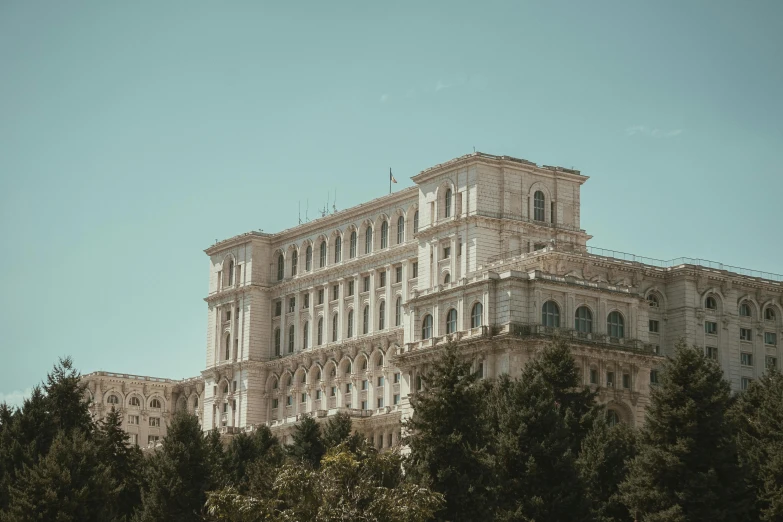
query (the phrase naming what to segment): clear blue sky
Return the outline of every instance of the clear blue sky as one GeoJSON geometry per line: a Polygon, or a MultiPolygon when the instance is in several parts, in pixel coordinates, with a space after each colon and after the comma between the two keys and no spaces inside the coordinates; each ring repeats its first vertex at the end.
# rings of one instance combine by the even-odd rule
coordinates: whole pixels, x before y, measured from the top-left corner
{"type": "Polygon", "coordinates": [[[591,177],[582,192],[582,226],[595,236],[591,244],[658,258],[693,256],[779,273],[783,272],[781,153],[783,149],[783,1],[730,2],[711,0],[638,2],[286,2],[262,7],[261,2],[3,2],[0,6],[0,333],[0,397],[12,400],[43,378],[59,355],[71,354],[81,371],[106,370],[177,378],[196,375],[204,366],[208,259],[202,251],[216,240],[254,229],[276,231],[296,224],[298,201],[310,200],[310,218],[335,187],[340,209],[386,193],[390,165],[403,188],[418,171],[475,149],[574,168],[591,177]]]}

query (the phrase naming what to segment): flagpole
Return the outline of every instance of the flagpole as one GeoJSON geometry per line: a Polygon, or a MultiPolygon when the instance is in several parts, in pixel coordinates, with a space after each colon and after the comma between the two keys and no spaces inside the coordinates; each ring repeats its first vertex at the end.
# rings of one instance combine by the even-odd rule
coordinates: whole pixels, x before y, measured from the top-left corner
{"type": "Polygon", "coordinates": [[[392,170],[390,166],[389,188],[389,194],[393,193],[392,192],[392,170]]]}

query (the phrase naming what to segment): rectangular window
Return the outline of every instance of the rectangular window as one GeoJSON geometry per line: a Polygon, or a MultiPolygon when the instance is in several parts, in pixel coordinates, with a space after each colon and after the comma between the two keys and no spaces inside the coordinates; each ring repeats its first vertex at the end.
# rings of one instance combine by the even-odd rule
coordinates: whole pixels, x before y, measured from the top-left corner
{"type": "Polygon", "coordinates": [[[321,398],[321,390],[316,390],[316,400],[320,400],[321,398]]]}
{"type": "Polygon", "coordinates": [[[649,331],[654,333],[658,333],[659,331],[659,321],[657,320],[649,320],[649,331]]]}
{"type": "Polygon", "coordinates": [[[607,372],[607,387],[613,387],[614,383],[614,372],[607,372]]]}
{"type": "Polygon", "coordinates": [[[158,442],[159,440],[159,436],[157,435],[149,435],[148,438],[148,444],[154,444],[158,442]]]}
{"type": "Polygon", "coordinates": [[[660,345],[655,345],[654,349],[654,353],[657,355],[660,355],[660,345]]]}
{"type": "Polygon", "coordinates": [[[766,358],[766,368],[769,369],[776,368],[778,367],[777,363],[777,359],[776,357],[767,355],[766,358]]]}
{"type": "Polygon", "coordinates": [[[705,333],[707,334],[716,335],[717,333],[717,322],[707,321],[705,323],[705,333]]]}
{"type": "Polygon", "coordinates": [[[363,281],[363,292],[368,292],[370,289],[370,277],[368,276],[364,276],[363,281]]]}
{"type": "Polygon", "coordinates": [[[225,313],[225,319],[226,321],[230,321],[231,319],[231,312],[232,311],[228,310],[225,313]]]}
{"type": "Polygon", "coordinates": [[[324,289],[322,288],[321,287],[318,291],[318,304],[321,305],[324,303],[324,289]]]}
{"type": "Polygon", "coordinates": [[[400,395],[398,394],[394,394],[393,397],[393,403],[394,405],[398,405],[400,401],[400,395]]]}
{"type": "Polygon", "coordinates": [[[384,386],[384,378],[381,376],[377,378],[377,386],[384,386]]]}
{"type": "Polygon", "coordinates": [[[288,301],[288,313],[292,313],[296,311],[296,301],[295,297],[291,297],[288,301]]]}
{"type": "Polygon", "coordinates": [[[128,420],[128,424],[133,425],[138,425],[139,423],[139,416],[137,415],[129,415],[128,420]]]}
{"type": "Polygon", "coordinates": [[[348,296],[353,296],[354,294],[354,288],[355,282],[354,280],[350,280],[348,283],[348,296]]]}
{"type": "Polygon", "coordinates": [[[741,365],[746,366],[753,366],[753,357],[751,353],[742,352],[740,355],[741,363],[741,365]]]}
{"type": "Polygon", "coordinates": [[[752,379],[747,377],[742,377],[741,380],[741,390],[745,391],[746,390],[747,390],[750,385],[752,381],[752,379]]]}
{"type": "Polygon", "coordinates": [[[346,393],[351,393],[352,389],[352,383],[346,383],[346,393]]]}
{"type": "Polygon", "coordinates": [[[387,437],[387,442],[388,442],[387,446],[389,447],[393,446],[392,445],[393,438],[391,433],[389,433],[387,437]]]}
{"type": "Polygon", "coordinates": [[[590,374],[590,384],[598,384],[598,373],[596,369],[590,369],[589,376],[590,374]]]}
{"type": "Polygon", "coordinates": [[[768,345],[776,346],[777,344],[776,337],[776,333],[772,332],[765,332],[765,344],[768,345]]]}
{"type": "Polygon", "coordinates": [[[448,259],[450,256],[450,247],[444,247],[443,250],[443,259],[448,259]]]}
{"type": "Polygon", "coordinates": [[[292,404],[292,396],[290,395],[289,394],[286,398],[286,405],[290,407],[292,404]]]}
{"type": "Polygon", "coordinates": [[[368,381],[365,379],[366,380],[362,380],[361,389],[362,390],[367,390],[368,381]]]}
{"type": "Polygon", "coordinates": [[[301,393],[301,398],[300,402],[302,403],[306,403],[307,398],[307,394],[305,393],[301,393]]]}
{"type": "Polygon", "coordinates": [[[303,303],[303,307],[304,309],[308,309],[309,307],[309,293],[305,293],[304,296],[303,303]]]}
{"type": "Polygon", "coordinates": [[[129,434],[130,438],[130,443],[133,445],[138,445],[138,434],[129,434]]]}
{"type": "Polygon", "coordinates": [[[377,398],[377,408],[382,408],[384,407],[383,398],[377,398]]]}
{"type": "Polygon", "coordinates": [[[630,375],[626,373],[624,373],[622,378],[623,380],[623,388],[628,389],[630,388],[630,375]]]}
{"type": "Polygon", "coordinates": [[[398,384],[400,381],[400,373],[398,372],[396,373],[394,373],[393,382],[394,384],[398,384]]]}
{"type": "Polygon", "coordinates": [[[402,268],[403,267],[399,266],[395,268],[395,283],[401,283],[403,275],[402,274],[402,268]]]}
{"type": "Polygon", "coordinates": [[[380,272],[379,277],[379,287],[382,288],[386,286],[386,272],[385,270],[380,272]]]}
{"type": "Polygon", "coordinates": [[[337,300],[339,297],[339,285],[333,285],[332,300],[337,300]]]}
{"type": "Polygon", "coordinates": [[[330,395],[331,397],[335,397],[336,395],[336,386],[332,386],[330,389],[330,395]]]}
{"type": "Polygon", "coordinates": [[[278,301],[275,302],[275,316],[277,317],[281,315],[282,311],[282,302],[278,300],[278,301]]]}
{"type": "Polygon", "coordinates": [[[414,279],[418,277],[418,262],[414,262],[412,265],[412,278],[414,278],[414,279]]]}
{"type": "Polygon", "coordinates": [[[658,371],[656,370],[651,370],[650,373],[650,383],[653,384],[658,384],[658,371]]]}
{"type": "Polygon", "coordinates": [[[149,426],[152,427],[160,427],[160,418],[158,417],[150,417],[149,420],[149,426]]]}
{"type": "Polygon", "coordinates": [[[236,392],[237,390],[237,382],[236,380],[232,382],[233,392],[236,392]]]}
{"type": "Polygon", "coordinates": [[[272,407],[273,409],[277,409],[279,406],[279,399],[275,398],[274,398],[272,402],[272,407]]]}
{"type": "Polygon", "coordinates": [[[718,351],[717,347],[711,347],[709,346],[705,348],[705,356],[710,359],[717,360],[718,358],[718,351]]]}
{"type": "Polygon", "coordinates": [[[752,339],[752,329],[746,328],[740,328],[740,340],[747,341],[751,341],[752,339]]]}
{"type": "Polygon", "coordinates": [[[367,408],[367,402],[368,401],[365,400],[361,401],[361,408],[362,410],[366,410],[367,408]]]}

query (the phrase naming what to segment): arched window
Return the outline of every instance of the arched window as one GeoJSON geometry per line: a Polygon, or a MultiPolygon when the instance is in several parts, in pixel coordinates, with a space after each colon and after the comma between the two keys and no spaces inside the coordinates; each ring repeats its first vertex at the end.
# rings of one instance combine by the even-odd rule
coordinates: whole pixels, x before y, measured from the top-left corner
{"type": "Polygon", "coordinates": [[[277,277],[278,281],[282,280],[284,277],[284,258],[282,254],[280,254],[278,258],[277,273],[277,277]]]}
{"type": "Polygon", "coordinates": [[[353,310],[349,310],[348,314],[347,323],[347,333],[346,337],[350,339],[353,335],[354,314],[353,310]]]}
{"type": "Polygon", "coordinates": [[[381,226],[381,248],[387,248],[388,244],[388,222],[384,220],[381,226]]]}
{"type": "Polygon", "coordinates": [[[418,232],[419,224],[419,212],[417,209],[414,214],[413,223],[413,230],[414,234],[418,232]]]}
{"type": "Polygon", "coordinates": [[[616,411],[612,409],[608,409],[607,412],[607,422],[610,427],[614,426],[620,423],[620,419],[619,416],[616,411]]]}
{"type": "Polygon", "coordinates": [[[534,220],[539,221],[545,221],[545,197],[542,191],[536,191],[534,195],[534,220]]]}
{"type": "Polygon", "coordinates": [[[119,403],[119,399],[116,395],[112,394],[108,396],[107,402],[110,404],[117,404],[119,403]]]}
{"type": "Polygon", "coordinates": [[[306,271],[310,271],[312,268],[312,245],[308,245],[306,251],[306,271]]]}
{"type": "Polygon", "coordinates": [[[446,321],[446,333],[451,334],[455,333],[457,328],[457,310],[453,308],[448,311],[446,321]]]}
{"type": "Polygon", "coordinates": [[[129,403],[130,406],[140,407],[141,406],[141,402],[139,398],[135,396],[134,396],[130,398],[129,403]]]}
{"type": "Polygon", "coordinates": [[[619,338],[624,338],[624,318],[618,311],[614,311],[609,314],[607,321],[607,331],[610,337],[619,338]]]}
{"type": "Polygon", "coordinates": [[[154,408],[159,409],[162,407],[161,402],[159,399],[155,398],[153,398],[150,403],[150,408],[154,408]]]}
{"type": "Polygon", "coordinates": [[[708,296],[705,300],[705,308],[707,309],[716,310],[717,308],[717,303],[716,299],[712,296],[708,296]]]}
{"type": "Polygon", "coordinates": [[[378,330],[383,330],[385,327],[385,301],[381,301],[379,308],[379,313],[378,330]]]}
{"type": "Polygon", "coordinates": [[[395,305],[395,326],[400,326],[401,322],[401,297],[397,297],[395,305]]]}
{"type": "Polygon", "coordinates": [[[443,283],[445,284],[449,284],[450,282],[450,274],[447,272],[444,277],[444,279],[443,283]]]}
{"type": "Polygon", "coordinates": [[[452,193],[451,189],[447,189],[445,196],[444,213],[444,217],[450,217],[451,215],[452,193]]]}
{"type": "Polygon", "coordinates": [[[553,301],[548,301],[543,304],[542,310],[542,325],[549,327],[559,327],[560,325],[559,306],[553,301]]]}
{"type": "Polygon", "coordinates": [[[658,297],[655,293],[651,293],[647,298],[648,305],[651,307],[658,308],[660,305],[658,297]]]}
{"type": "Polygon", "coordinates": [[[365,306],[363,310],[363,334],[368,334],[369,330],[369,306],[365,306]]]}
{"type": "Polygon", "coordinates": [[[764,314],[765,320],[767,320],[774,321],[776,317],[775,312],[775,310],[771,307],[767,307],[765,310],[764,314]]]}
{"type": "Polygon", "coordinates": [[[309,322],[305,322],[303,326],[303,340],[302,345],[303,349],[307,349],[308,348],[309,326],[309,322]]]}
{"type": "Polygon", "coordinates": [[[327,245],[325,240],[323,241],[322,241],[320,245],[319,262],[319,268],[326,266],[327,249],[327,245]]]}
{"type": "Polygon", "coordinates": [[[323,318],[319,318],[317,325],[317,345],[322,345],[323,341],[323,318]]]}
{"type": "Polygon", "coordinates": [[[294,325],[290,325],[289,329],[288,344],[288,353],[293,353],[294,349],[295,339],[294,337],[295,333],[294,325]]]}
{"type": "Polygon", "coordinates": [[[291,275],[294,276],[297,274],[298,254],[296,250],[295,249],[292,253],[291,260],[291,275]]]}
{"type": "Polygon", "coordinates": [[[585,306],[581,306],[576,310],[575,317],[575,327],[576,331],[584,333],[592,333],[592,314],[590,310],[585,306]]]}
{"type": "Polygon", "coordinates": [[[400,244],[404,242],[404,218],[403,216],[399,216],[397,222],[397,244],[400,244]]]}
{"type": "Polygon", "coordinates": [[[280,328],[276,328],[274,334],[274,344],[275,356],[280,356],[281,354],[281,333],[280,328]]]}
{"type": "Polygon", "coordinates": [[[336,313],[333,317],[332,332],[332,340],[333,342],[337,342],[338,338],[338,316],[336,313]]]}
{"type": "Polygon", "coordinates": [[[752,313],[751,312],[751,308],[749,304],[745,302],[742,302],[740,306],[739,311],[739,315],[742,317],[751,317],[752,313]]]}
{"type": "Polygon", "coordinates": [[[229,286],[233,286],[234,282],[234,263],[232,259],[229,263],[228,268],[228,284],[229,286]]]}
{"type": "Polygon", "coordinates": [[[335,240],[335,244],[334,261],[335,263],[339,263],[341,261],[342,247],[342,240],[340,236],[337,236],[335,240]]]}
{"type": "Polygon", "coordinates": [[[422,339],[424,340],[428,339],[432,337],[432,321],[433,323],[432,315],[426,314],[422,321],[422,339]]]}
{"type": "Polygon", "coordinates": [[[472,308],[471,315],[471,328],[476,328],[482,326],[483,305],[479,302],[476,302],[472,308]]]}
{"type": "Polygon", "coordinates": [[[350,238],[350,242],[349,257],[351,258],[355,258],[356,256],[357,238],[357,234],[355,230],[354,229],[351,233],[350,238]]]}
{"type": "Polygon", "coordinates": [[[365,254],[367,254],[371,253],[372,249],[372,229],[369,225],[366,229],[365,234],[365,254]]]}

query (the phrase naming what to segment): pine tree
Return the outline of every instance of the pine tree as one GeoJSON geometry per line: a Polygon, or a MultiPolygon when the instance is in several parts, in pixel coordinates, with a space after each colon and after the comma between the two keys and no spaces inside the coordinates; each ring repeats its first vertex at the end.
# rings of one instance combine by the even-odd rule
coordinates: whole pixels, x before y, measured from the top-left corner
{"type": "Polygon", "coordinates": [[[735,438],[726,416],[731,403],[730,388],[716,362],[705,358],[698,349],[681,344],[676,347],[674,356],[665,362],[660,378],[660,384],[652,389],[646,423],[641,431],[637,455],[631,462],[627,478],[620,486],[622,501],[640,522],[677,521],[747,521],[752,497],[745,483],[743,470],[739,464],[735,438]]]}
{"type": "Polygon", "coordinates": [[[38,463],[19,472],[14,483],[10,488],[10,502],[6,511],[0,512],[0,522],[19,522],[47,520],[67,522],[82,522],[116,520],[113,508],[116,504],[116,497],[119,489],[108,466],[102,462],[97,447],[81,432],[73,431],[69,434],[61,432],[54,440],[49,451],[38,463]]]}
{"type": "Polygon", "coordinates": [[[352,421],[350,416],[345,413],[338,413],[327,420],[323,427],[322,434],[322,438],[326,451],[343,443],[347,443],[347,447],[353,451],[355,451],[365,438],[357,433],[352,433],[352,421]]]}
{"type": "Polygon", "coordinates": [[[764,521],[783,521],[783,374],[773,368],[769,372],[751,384],[747,391],[741,394],[731,411],[733,421],[738,433],[738,444],[742,463],[747,468],[749,481],[756,494],[756,498],[753,518],[764,521]]]}
{"type": "Polygon", "coordinates": [[[168,521],[179,522],[188,522],[197,520],[206,500],[206,491],[212,488],[214,482],[210,462],[213,458],[206,439],[203,435],[197,419],[194,415],[183,412],[179,412],[174,415],[162,444],[148,460],[145,472],[146,476],[145,485],[142,491],[142,504],[138,519],[142,522],[168,521]]]}
{"type": "Polygon", "coordinates": [[[135,509],[141,503],[141,471],[143,467],[143,458],[141,450],[135,445],[129,444],[129,436],[122,428],[122,414],[112,407],[106,418],[98,423],[95,441],[99,458],[102,463],[107,466],[113,479],[119,485],[115,509],[119,520],[129,520],[135,509]]]}
{"type": "Polygon", "coordinates": [[[626,506],[621,502],[618,487],[625,479],[630,461],[636,454],[636,432],[629,426],[621,423],[610,427],[602,415],[593,420],[592,427],[583,440],[581,450],[577,461],[577,465],[593,518],[597,522],[612,522],[631,521],[632,518],[626,506]]]}
{"type": "Polygon", "coordinates": [[[445,496],[445,505],[437,514],[438,520],[448,520],[453,522],[487,520],[491,518],[491,499],[492,473],[488,466],[485,448],[488,439],[487,426],[482,422],[483,402],[481,387],[477,382],[478,376],[471,372],[470,363],[462,359],[455,344],[447,343],[441,356],[422,377],[424,388],[412,395],[413,416],[403,425],[408,433],[404,440],[411,450],[405,465],[408,474],[420,483],[445,496]]]}
{"type": "Polygon", "coordinates": [[[308,463],[313,468],[318,468],[320,465],[320,461],[325,452],[324,444],[321,438],[320,425],[311,417],[304,417],[294,428],[292,436],[292,443],[286,447],[286,452],[292,459],[308,463]]]}
{"type": "Polygon", "coordinates": [[[488,403],[488,412],[494,419],[492,423],[497,429],[493,430],[492,451],[493,468],[498,481],[496,520],[556,520],[560,522],[589,520],[589,511],[583,487],[576,468],[571,432],[556,403],[552,387],[542,374],[533,370],[523,372],[523,379],[513,380],[503,375],[493,387],[488,403]]]}
{"type": "Polygon", "coordinates": [[[43,386],[45,392],[51,418],[49,420],[56,430],[68,431],[77,430],[89,434],[94,426],[88,408],[88,404],[84,397],[85,385],[80,382],[81,376],[79,372],[73,368],[73,363],[70,357],[60,358],[59,362],[47,376],[46,381],[43,386]]]}

